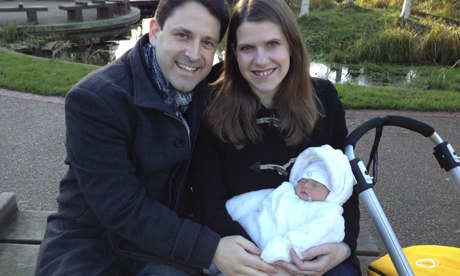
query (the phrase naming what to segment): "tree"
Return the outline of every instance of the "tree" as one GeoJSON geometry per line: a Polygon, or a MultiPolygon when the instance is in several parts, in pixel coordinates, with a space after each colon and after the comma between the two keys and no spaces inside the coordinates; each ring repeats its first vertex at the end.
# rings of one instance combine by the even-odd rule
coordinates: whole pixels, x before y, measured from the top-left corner
{"type": "Polygon", "coordinates": [[[404,0],[403,7],[400,16],[401,17],[405,20],[407,20],[409,18],[411,10],[412,1],[410,0],[404,0]]]}
{"type": "Polygon", "coordinates": [[[307,15],[309,14],[309,4],[310,0],[302,0],[300,12],[300,16],[307,15]]]}

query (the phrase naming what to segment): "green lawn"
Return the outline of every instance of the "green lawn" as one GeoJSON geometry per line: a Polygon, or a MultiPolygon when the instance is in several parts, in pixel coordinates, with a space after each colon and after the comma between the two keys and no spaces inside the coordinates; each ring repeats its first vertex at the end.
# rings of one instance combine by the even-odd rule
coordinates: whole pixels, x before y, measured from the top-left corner
{"type": "MultiPolygon", "coordinates": [[[[433,19],[429,20],[414,16],[407,22],[402,22],[398,19],[399,11],[389,9],[369,8],[363,8],[355,5],[351,9],[337,4],[332,8],[313,10],[308,17],[299,18],[299,23],[313,61],[325,61],[330,65],[346,66],[351,70],[358,72],[364,68],[367,74],[371,74],[378,79],[386,81],[387,86],[363,86],[348,84],[336,84],[341,99],[346,109],[385,109],[423,111],[441,111],[460,112],[460,59],[455,64],[441,66],[437,63],[427,64],[412,63],[412,64],[371,61],[355,56],[358,50],[356,41],[363,41],[377,33],[401,27],[407,28],[413,33],[415,38],[426,34],[435,23],[437,27],[442,23],[433,19]],[[409,69],[417,73],[415,78],[403,85],[394,85],[392,76],[404,76],[409,69]]],[[[25,92],[43,95],[64,96],[74,84],[90,72],[101,67],[77,63],[32,57],[0,48],[0,87],[25,92]]],[[[460,45],[460,35],[456,36],[460,31],[458,27],[451,27],[453,35],[452,45],[460,45]]],[[[388,44],[382,44],[383,54],[388,50],[388,44]]],[[[458,47],[454,47],[451,56],[458,54],[458,47]]],[[[397,52],[392,56],[404,55],[397,52]]]]}

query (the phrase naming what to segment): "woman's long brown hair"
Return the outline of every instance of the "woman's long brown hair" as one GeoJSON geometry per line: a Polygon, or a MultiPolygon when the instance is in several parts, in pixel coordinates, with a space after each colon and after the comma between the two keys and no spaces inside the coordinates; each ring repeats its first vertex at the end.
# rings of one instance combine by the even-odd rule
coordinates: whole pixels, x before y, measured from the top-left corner
{"type": "Polygon", "coordinates": [[[243,77],[239,70],[233,46],[237,44],[236,30],[243,22],[271,22],[280,26],[288,42],[290,51],[290,67],[273,100],[280,121],[278,128],[287,145],[295,145],[312,132],[316,121],[320,114],[312,87],[309,72],[309,62],[306,47],[293,13],[283,0],[241,0],[235,6],[230,21],[227,38],[223,72],[213,86],[216,92],[207,107],[204,114],[204,122],[207,128],[222,141],[232,143],[239,149],[249,142],[256,143],[261,141],[263,133],[256,121],[260,103],[258,98],[251,90],[248,83],[243,77]]]}

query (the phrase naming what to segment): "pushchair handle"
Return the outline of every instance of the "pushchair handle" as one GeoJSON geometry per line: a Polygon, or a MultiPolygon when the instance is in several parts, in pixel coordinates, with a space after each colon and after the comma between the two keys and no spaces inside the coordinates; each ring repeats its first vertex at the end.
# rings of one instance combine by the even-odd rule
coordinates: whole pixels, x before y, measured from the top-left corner
{"type": "Polygon", "coordinates": [[[365,122],[359,126],[347,137],[345,145],[352,145],[354,149],[357,142],[370,130],[378,127],[385,126],[393,126],[402,127],[411,130],[420,134],[426,137],[430,137],[435,132],[434,128],[422,122],[406,117],[393,115],[389,115],[384,117],[377,117],[365,122]]]}
{"type": "Polygon", "coordinates": [[[377,117],[369,120],[360,125],[348,135],[345,146],[344,151],[348,158],[354,175],[357,181],[354,190],[359,193],[369,213],[372,218],[387,249],[391,259],[399,275],[410,276],[414,275],[391,226],[373,190],[373,187],[377,180],[378,164],[378,154],[377,150],[384,126],[395,126],[405,128],[420,134],[431,139],[436,146],[433,153],[441,167],[451,174],[456,183],[460,185],[460,159],[455,152],[451,145],[445,141],[435,132],[434,128],[424,123],[411,118],[393,115],[389,115],[384,117],[377,117]],[[360,159],[355,157],[354,150],[357,142],[368,132],[375,129],[375,136],[367,167],[363,163],[360,159]],[[371,174],[368,172],[373,163],[371,174]]]}

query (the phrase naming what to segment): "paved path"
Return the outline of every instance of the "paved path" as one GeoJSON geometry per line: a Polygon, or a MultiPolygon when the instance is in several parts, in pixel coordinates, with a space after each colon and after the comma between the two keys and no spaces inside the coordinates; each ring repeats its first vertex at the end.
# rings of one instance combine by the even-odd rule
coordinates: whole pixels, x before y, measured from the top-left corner
{"type": "MultiPolygon", "coordinates": [[[[386,126],[380,148],[380,167],[379,182],[375,189],[378,197],[387,215],[400,242],[403,247],[418,244],[436,244],[460,247],[460,191],[448,174],[441,170],[432,155],[433,143],[427,139],[408,130],[386,126]]],[[[67,170],[63,162],[65,155],[64,139],[65,135],[63,97],[46,97],[12,91],[0,88],[0,192],[15,192],[20,210],[56,210],[57,206],[55,199],[58,193],[58,182],[67,170]]],[[[347,123],[350,131],[368,119],[389,114],[407,116],[424,122],[430,125],[459,152],[460,148],[460,113],[436,113],[360,110],[347,110],[347,123]]],[[[0,1],[0,6],[11,6],[19,3],[49,6],[49,12],[38,12],[39,24],[61,24],[67,21],[66,11],[58,10],[57,6],[68,1],[36,1],[32,0],[14,1],[0,1]]],[[[357,144],[356,155],[365,161],[368,155],[370,140],[373,134],[370,134],[357,144]]],[[[0,24],[13,20],[21,24],[26,24],[26,14],[22,13],[1,13],[0,24]]],[[[363,217],[362,221],[368,225],[382,252],[386,251],[362,205],[363,217]]],[[[96,20],[96,11],[84,11],[85,20],[96,20]]]]}
{"type": "MultiPolygon", "coordinates": [[[[460,186],[456,185],[450,175],[440,168],[432,153],[434,144],[427,138],[406,129],[395,127],[385,127],[379,149],[379,179],[374,189],[381,204],[400,242],[403,247],[419,244],[434,244],[460,247],[460,186]]],[[[356,111],[348,110],[347,115],[347,122],[350,132],[363,122],[374,117],[392,114],[410,117],[431,125],[442,138],[450,143],[459,154],[460,150],[460,113],[434,113],[379,111],[356,111]]],[[[373,131],[363,138],[356,146],[356,154],[366,164],[374,134],[373,131]]],[[[374,227],[371,231],[382,252],[386,251],[374,227]]],[[[372,228],[373,226],[363,205],[363,221],[372,228]]]]}
{"type": "MultiPolygon", "coordinates": [[[[433,145],[430,140],[410,131],[394,127],[385,127],[380,149],[380,169],[379,182],[375,189],[378,197],[402,245],[406,246],[418,244],[440,244],[460,247],[460,189],[453,182],[449,175],[440,169],[432,154],[433,145]]],[[[63,162],[65,155],[64,139],[65,135],[63,97],[46,97],[0,89],[0,185],[2,192],[15,192],[20,210],[55,210],[57,206],[55,199],[58,193],[58,182],[67,169],[63,162]]],[[[389,114],[408,116],[433,126],[440,135],[459,151],[460,147],[460,113],[431,113],[363,110],[347,110],[347,121],[350,131],[368,119],[389,114]]],[[[369,139],[374,134],[365,136],[356,146],[356,155],[365,161],[368,154],[369,139]]],[[[363,221],[368,224],[381,250],[385,250],[363,207],[363,221]]]]}

